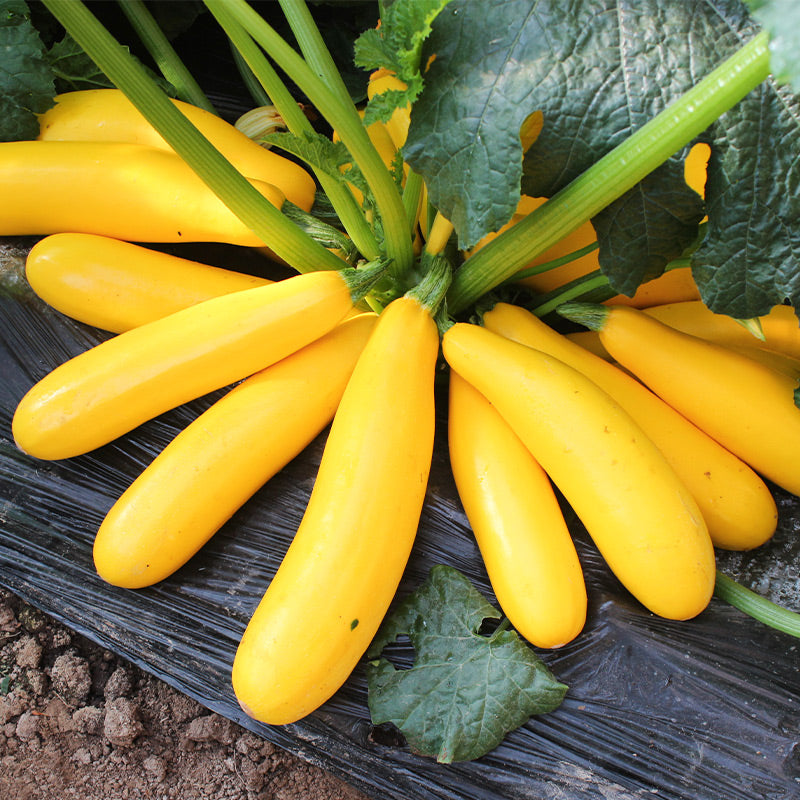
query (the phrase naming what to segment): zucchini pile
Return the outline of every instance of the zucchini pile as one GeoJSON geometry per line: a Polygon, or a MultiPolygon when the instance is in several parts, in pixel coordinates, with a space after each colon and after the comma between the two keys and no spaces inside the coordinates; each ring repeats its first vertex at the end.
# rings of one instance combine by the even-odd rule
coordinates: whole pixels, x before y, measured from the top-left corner
{"type": "MultiPolygon", "coordinates": [[[[169,409],[225,387],[232,387],[170,442],[115,503],[97,532],[93,553],[98,575],[113,585],[134,589],[153,585],[183,565],[256,491],[330,425],[322,460],[302,523],[240,642],[231,680],[245,712],[270,725],[292,723],[317,709],[345,682],[373,638],[397,590],[419,525],[433,452],[435,379],[446,371],[449,390],[448,435],[452,473],[500,606],[517,631],[537,647],[558,648],[578,637],[586,623],[587,595],[582,569],[559,503],[559,493],[575,510],[613,574],[648,611],[670,620],[689,620],[704,611],[715,589],[715,548],[749,550],[771,539],[778,513],[766,480],[800,495],[800,411],[793,402],[800,371],[800,331],[792,309],[780,306],[759,321],[760,340],[737,321],[709,313],[684,275],[672,303],[643,308],[627,302],[562,304],[560,314],[593,330],[592,336],[563,333],[514,302],[484,303],[471,317],[449,318],[443,299],[451,277],[451,265],[430,242],[449,233],[427,224],[418,244],[420,275],[413,286],[393,292],[385,258],[272,280],[245,275],[149,249],[146,242],[209,241],[264,249],[179,160],[115,89],[65,95],[43,118],[40,141],[0,144],[0,186],[20,201],[1,222],[0,235],[40,235],[26,262],[27,279],[38,295],[60,312],[114,335],[56,368],[21,397],[12,425],[16,445],[34,459],[69,459],[105,445],[169,409]]],[[[304,168],[254,143],[226,122],[179,105],[207,137],[280,208],[285,201],[312,210],[316,184],[304,168]]],[[[370,128],[398,147],[406,134],[401,121],[370,128]]]]}

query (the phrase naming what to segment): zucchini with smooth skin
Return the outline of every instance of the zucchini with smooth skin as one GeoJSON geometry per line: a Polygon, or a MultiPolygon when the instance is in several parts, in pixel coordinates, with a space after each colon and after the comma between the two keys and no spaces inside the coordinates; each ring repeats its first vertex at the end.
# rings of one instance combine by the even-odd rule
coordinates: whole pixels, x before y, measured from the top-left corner
{"type": "Polygon", "coordinates": [[[637,309],[570,303],[559,307],[559,313],[600,333],[601,342],[615,360],[635,375],[666,402],[762,475],[793,494],[800,494],[800,409],[795,405],[794,394],[799,385],[797,379],[722,345],[684,333],[637,309]]]}
{"type": "Polygon", "coordinates": [[[725,345],[751,347],[782,353],[793,358],[800,359],[800,322],[793,307],[786,305],[776,305],[767,314],[757,318],[764,337],[763,341],[757,338],[732,317],[713,312],[701,301],[688,301],[658,305],[645,310],[648,315],[680,331],[725,345]]]}
{"type": "Polygon", "coordinates": [[[214,298],[112,337],[55,368],[27,392],[18,405],[12,423],[13,436],[20,450],[40,459],[62,459],[85,453],[111,441],[167,410],[243,379],[293,353],[333,329],[346,316],[371,285],[385,273],[383,262],[371,268],[310,272],[275,283],[214,298]]]}
{"type": "Polygon", "coordinates": [[[347,679],[372,640],[394,596],[413,545],[425,495],[433,448],[434,422],[434,379],[439,340],[437,327],[427,307],[408,294],[390,303],[380,315],[375,329],[359,359],[334,418],[306,513],[282,562],[248,624],[235,656],[232,678],[236,695],[245,713],[267,724],[287,724],[306,716],[331,697],[347,679]]]}
{"type": "Polygon", "coordinates": [[[93,552],[97,573],[108,583],[129,588],[140,588],[161,581],[189,560],[256,491],[312,441],[331,420],[356,361],[377,319],[373,313],[366,313],[343,322],[326,335],[239,384],[182,430],[134,481],[108,512],[96,535],[93,552]]]}
{"type": "Polygon", "coordinates": [[[752,469],[623,370],[587,351],[547,325],[527,310],[510,304],[498,303],[482,317],[487,329],[560,359],[591,379],[625,409],[660,450],[698,503],[715,545],[724,549],[747,550],[761,545],[773,535],[777,524],[777,511],[774,499],[765,483],[752,469]]]}
{"type": "MultiPolygon", "coordinates": [[[[93,233],[136,242],[216,242],[262,248],[264,243],[222,202],[182,158],[175,153],[141,145],[110,142],[18,141],[0,143],[0,197],[4,198],[0,218],[0,236],[46,235],[63,232],[93,233]]],[[[277,209],[283,206],[286,196],[272,184],[250,179],[254,187],[277,209]]]]}
{"type": "Polygon", "coordinates": [[[33,291],[52,307],[71,318],[107,331],[120,333],[217,296],[269,284],[270,280],[208,265],[109,237],[82,233],[59,233],[42,238],[31,248],[26,261],[26,277],[33,291]]]}
{"type": "Polygon", "coordinates": [[[448,364],[482,393],[497,409],[566,498],[586,528],[611,571],[631,593],[652,612],[665,618],[681,620],[691,618],[703,611],[712,596],[715,578],[715,556],[708,530],[696,502],[651,440],[623,409],[591,380],[558,359],[469,323],[456,323],[443,334],[443,352],[448,364]]]}
{"type": "Polygon", "coordinates": [[[581,632],[586,620],[587,596],[583,572],[561,509],[548,476],[501,416],[483,395],[451,369],[450,373],[448,427],[450,462],[458,493],[476,539],[495,595],[502,610],[517,631],[537,647],[558,648],[571,641],[581,632]]]}
{"type": "MultiPolygon", "coordinates": [[[[122,91],[115,89],[96,89],[61,93],[54,98],[54,106],[39,116],[40,132],[38,139],[43,141],[115,142],[142,145],[173,153],[173,150],[122,91]]],[[[289,201],[309,212],[314,200],[316,187],[313,177],[301,166],[277,153],[261,146],[235,127],[217,115],[177,99],[170,100],[182,113],[244,176],[276,186],[289,201]]]]}

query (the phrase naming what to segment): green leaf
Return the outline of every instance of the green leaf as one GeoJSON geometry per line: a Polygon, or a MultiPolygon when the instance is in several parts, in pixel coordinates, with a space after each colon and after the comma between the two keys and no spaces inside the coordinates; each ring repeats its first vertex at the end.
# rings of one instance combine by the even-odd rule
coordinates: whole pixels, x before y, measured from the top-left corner
{"type": "Polygon", "coordinates": [[[365,203],[371,208],[375,207],[371,200],[371,190],[361,172],[353,162],[352,156],[342,142],[333,142],[321,134],[307,132],[301,136],[286,132],[275,132],[261,138],[260,140],[295,155],[316,170],[322,171],[332,178],[342,183],[348,182],[360,190],[365,198],[365,203]]]}
{"type": "Polygon", "coordinates": [[[714,311],[742,319],[764,315],[775,305],[789,299],[794,307],[800,306],[800,168],[796,153],[800,152],[800,101],[786,88],[765,82],[713,126],[712,156],[709,163],[706,193],[708,219],[707,234],[692,258],[693,274],[706,304],[714,311]]]}
{"type": "Polygon", "coordinates": [[[29,9],[23,0],[0,0],[0,141],[10,141],[34,139],[39,135],[39,123],[36,115],[44,112],[53,105],[55,90],[52,75],[45,56],[45,49],[37,32],[31,23],[29,9]]]}
{"type": "Polygon", "coordinates": [[[400,729],[413,749],[442,763],[471,760],[480,757],[498,745],[507,733],[524,724],[531,715],[550,712],[559,706],[568,688],[556,680],[546,666],[515,632],[501,627],[486,637],[479,632],[484,620],[496,620],[502,617],[459,571],[443,564],[433,568],[426,583],[402,602],[385,622],[367,653],[372,660],[367,669],[369,710],[374,724],[392,723],[400,729]],[[387,659],[379,656],[384,647],[405,633],[416,651],[416,662],[408,669],[397,670],[387,659]]]}
{"type": "Polygon", "coordinates": [[[65,35],[63,39],[52,46],[46,55],[56,81],[56,91],[63,92],[102,88],[113,88],[113,84],[96,65],[82,49],[69,35],[65,35]]]}
{"type": "Polygon", "coordinates": [[[771,70],[778,84],[789,83],[797,90],[800,86],[800,5],[794,0],[746,0],[753,14],[770,36],[771,70]]]}
{"type": "MultiPolygon", "coordinates": [[[[57,93],[102,88],[115,88],[114,84],[68,33],[63,39],[52,46],[46,55],[55,79],[55,87],[57,93]]],[[[132,56],[142,67],[150,78],[155,81],[164,92],[174,98],[177,93],[175,87],[160,75],[142,63],[139,59],[132,56]]],[[[130,48],[124,47],[125,52],[130,53],[130,48]]]]}
{"type": "MultiPolygon", "coordinates": [[[[521,192],[550,198],[754,36],[759,28],[738,0],[714,0],[703,4],[621,0],[579,0],[566,6],[553,0],[453,0],[434,21],[425,51],[436,54],[413,112],[405,156],[411,167],[425,178],[432,202],[453,222],[463,249],[509,221],[521,192]],[[543,130],[523,158],[519,129],[527,117],[537,110],[543,112],[543,130]]],[[[695,268],[703,299],[717,311],[742,317],[757,315],[787,297],[797,299],[798,247],[798,114],[796,98],[767,81],[703,134],[713,150],[706,192],[710,234],[697,254],[695,268]]],[[[696,197],[682,180],[682,151],[593,219],[600,243],[600,262],[614,290],[630,294],[642,280],[653,277],[693,242],[701,210],[696,197]]]]}
{"type": "Polygon", "coordinates": [[[414,102],[422,90],[423,80],[421,69],[422,46],[430,34],[433,21],[450,0],[384,0],[380,4],[380,28],[372,28],[361,34],[355,43],[355,63],[362,68],[372,70],[384,68],[392,71],[407,87],[404,92],[395,91],[370,101],[367,105],[364,123],[369,124],[377,120],[387,121],[393,110],[414,102]]]}

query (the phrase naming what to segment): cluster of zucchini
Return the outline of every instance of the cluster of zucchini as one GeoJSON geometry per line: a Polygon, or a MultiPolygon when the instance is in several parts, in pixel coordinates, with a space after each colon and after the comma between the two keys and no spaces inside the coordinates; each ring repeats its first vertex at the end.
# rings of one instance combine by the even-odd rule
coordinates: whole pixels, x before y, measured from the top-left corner
{"type": "MultiPolygon", "coordinates": [[[[312,272],[274,281],[243,275],[152,250],[131,242],[214,241],[261,247],[152,131],[118,92],[106,90],[64,96],[43,118],[41,141],[0,145],[0,181],[20,198],[15,217],[4,218],[0,234],[45,236],[30,250],[26,274],[35,291],[58,311],[117,335],[52,370],[20,400],[12,430],[19,449],[39,459],[65,459],[98,448],[169,409],[223,387],[234,386],[175,438],[117,500],[97,533],[93,557],[100,577],[120,587],[140,588],[162,580],[186,562],[252,494],[331,424],[314,490],[294,540],[244,633],[233,667],[233,686],[246,713],[271,724],[291,723],[316,709],[341,686],[365,651],[393,598],[413,545],[427,485],[434,435],[434,379],[441,338],[436,317],[449,276],[446,261],[439,258],[419,284],[375,313],[361,303],[385,273],[384,263],[312,272]],[[36,204],[46,182],[50,202],[36,204]]],[[[689,619],[705,609],[715,585],[714,547],[748,550],[771,537],[778,517],[771,493],[758,473],[799,494],[800,411],[791,402],[797,375],[768,327],[782,310],[763,320],[767,343],[747,340],[747,353],[684,334],[649,313],[616,305],[568,312],[600,330],[594,352],[518,307],[499,302],[477,323],[445,324],[440,344],[450,370],[449,442],[453,474],[499,602],[517,631],[540,647],[559,647],[578,636],[586,619],[586,591],[581,567],[551,484],[565,494],[618,579],[652,612],[671,619],[689,619]]],[[[280,206],[284,197],[309,210],[315,183],[299,166],[257,145],[223,121],[187,105],[183,110],[235,165],[280,206]]],[[[741,340],[750,335],[736,323],[721,319],[741,340]]],[[[396,148],[406,134],[383,127],[396,148]]],[[[797,322],[787,336],[797,347],[797,322]]]]}

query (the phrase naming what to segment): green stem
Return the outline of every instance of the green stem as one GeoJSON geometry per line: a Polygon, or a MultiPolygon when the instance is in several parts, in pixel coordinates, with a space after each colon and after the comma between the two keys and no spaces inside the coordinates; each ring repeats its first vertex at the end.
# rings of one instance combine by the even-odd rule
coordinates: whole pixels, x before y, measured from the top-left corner
{"type": "Polygon", "coordinates": [[[529,268],[524,269],[516,273],[503,282],[506,283],[516,282],[548,271],[559,267],[576,260],[598,249],[599,244],[595,241],[577,250],[560,257],[529,268]]]}
{"type": "Polygon", "coordinates": [[[388,258],[382,257],[371,262],[366,263],[357,268],[343,268],[339,273],[347,284],[354,305],[364,299],[373,288],[385,275],[390,263],[388,258]]]}
{"type": "Polygon", "coordinates": [[[373,194],[383,229],[385,253],[393,260],[391,271],[394,278],[401,279],[410,269],[413,263],[413,249],[401,196],[390,173],[370,140],[352,101],[345,103],[339,95],[331,91],[302,58],[245,0],[203,0],[207,6],[217,8],[222,2],[226,8],[255,40],[292,79],[336,131],[359,167],[373,194]]]}
{"type": "Polygon", "coordinates": [[[239,74],[256,107],[274,105],[271,99],[247,62],[235,44],[230,40],[230,49],[233,60],[239,74]]]}
{"type": "Polygon", "coordinates": [[[352,102],[351,96],[312,16],[304,0],[278,0],[305,59],[309,65],[326,84],[330,90],[339,96],[343,103],[348,104],[352,102]]]}
{"type": "MultiPolygon", "coordinates": [[[[245,29],[230,13],[226,2],[207,0],[206,5],[256,78],[284,120],[290,132],[297,136],[313,133],[313,127],[277,73],[245,29]]],[[[335,210],[344,228],[364,257],[371,260],[380,256],[380,247],[360,208],[348,188],[322,170],[314,169],[314,174],[335,210]]]]}
{"type": "Polygon", "coordinates": [[[507,617],[503,617],[500,622],[492,633],[491,639],[494,639],[507,630],[511,628],[511,622],[507,617]]]}
{"type": "Polygon", "coordinates": [[[142,0],[118,0],[121,9],[154,60],[165,79],[175,88],[180,99],[216,114],[216,110],[184,64],[142,0]]]}
{"type": "Polygon", "coordinates": [[[606,306],[594,303],[566,302],[558,306],[557,310],[560,315],[587,328],[592,331],[600,331],[605,325],[610,309],[606,306]]]}
{"type": "Polygon", "coordinates": [[[353,242],[345,233],[313,215],[296,206],[287,200],[283,207],[283,213],[300,228],[307,233],[310,237],[330,250],[339,251],[342,257],[348,264],[353,265],[359,260],[359,255],[353,242]]]}
{"type": "Polygon", "coordinates": [[[41,0],[48,9],[115,85],[119,87],[170,145],[196,172],[215,194],[277,255],[301,273],[316,269],[341,269],[342,263],[338,257],[315,242],[292,223],[251,185],[184,116],[150,78],[141,66],[109,33],[80,0],[41,0]]]}
{"type": "Polygon", "coordinates": [[[428,310],[431,316],[435,316],[442,303],[452,278],[452,268],[448,259],[438,254],[431,254],[425,253],[422,258],[422,266],[426,271],[418,284],[407,292],[405,296],[415,298],[422,306],[428,310]]]}
{"type": "Polygon", "coordinates": [[[720,599],[766,625],[795,637],[800,637],[800,614],[789,610],[765,598],[740,584],[717,570],[715,584],[715,593],[720,599]]]}
{"type": "MultiPolygon", "coordinates": [[[[608,277],[598,269],[577,278],[570,282],[539,297],[538,304],[531,311],[538,316],[543,316],[555,310],[562,304],[578,299],[592,292],[592,302],[601,302],[609,299],[618,294],[610,285],[608,277]],[[598,297],[594,293],[602,289],[606,289],[602,297],[598,297]]],[[[664,273],[674,269],[691,267],[691,259],[687,256],[670,261],[665,268],[664,273]]]]}
{"type": "Polygon", "coordinates": [[[403,192],[403,203],[406,210],[406,217],[409,228],[412,232],[416,225],[419,214],[420,204],[424,183],[422,176],[410,169],[407,175],[403,192]]]}
{"type": "Polygon", "coordinates": [[[531,311],[537,316],[541,317],[547,315],[561,306],[594,290],[608,287],[608,278],[597,270],[584,277],[579,282],[575,282],[566,287],[562,287],[555,296],[537,304],[531,311]]]}
{"type": "Polygon", "coordinates": [[[711,73],[519,223],[495,238],[466,262],[457,273],[448,295],[448,306],[453,313],[464,310],[481,296],[521,269],[533,259],[590,219],[701,133],[723,113],[737,103],[768,76],[770,64],[767,33],[760,33],[711,73]]]}

